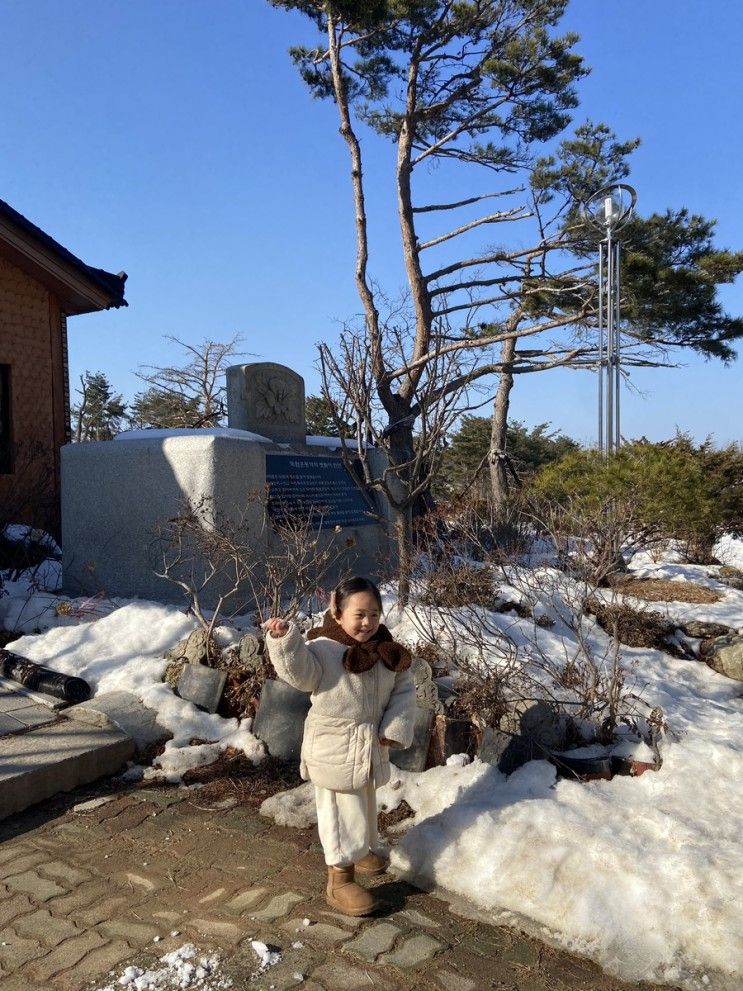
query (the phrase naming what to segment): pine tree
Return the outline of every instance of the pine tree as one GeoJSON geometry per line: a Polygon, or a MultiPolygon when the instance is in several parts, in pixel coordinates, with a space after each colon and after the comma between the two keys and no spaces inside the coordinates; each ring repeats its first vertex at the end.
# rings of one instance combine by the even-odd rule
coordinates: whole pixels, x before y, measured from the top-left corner
{"type": "Polygon", "coordinates": [[[76,442],[110,440],[119,432],[126,415],[126,405],[121,394],[114,393],[113,388],[105,373],[100,371],[93,373],[86,371],[80,378],[81,387],[77,391],[81,401],[71,408],[73,423],[73,437],[76,442]]]}

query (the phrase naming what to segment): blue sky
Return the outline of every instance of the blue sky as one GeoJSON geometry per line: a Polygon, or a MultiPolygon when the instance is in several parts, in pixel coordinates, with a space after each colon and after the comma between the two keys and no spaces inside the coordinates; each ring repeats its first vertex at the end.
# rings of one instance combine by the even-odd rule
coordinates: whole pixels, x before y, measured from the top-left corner
{"type": "MultiPolygon", "coordinates": [[[[126,0],[0,0],[3,57],[0,61],[0,196],[93,266],[129,273],[126,309],[70,320],[71,387],[84,369],[102,370],[128,399],[142,386],[133,374],[139,364],[175,363],[179,356],[162,338],[169,333],[192,343],[243,334],[247,359],[287,363],[305,376],[308,394],[318,391],[314,343],[337,339],[339,323],[360,311],[353,284],[354,237],[345,147],[338,133],[334,106],[311,100],[285,52],[289,45],[314,36],[302,17],[277,11],[261,0],[126,0]]],[[[604,120],[622,137],[641,136],[629,181],[637,188],[641,213],[683,206],[718,220],[718,245],[743,248],[739,55],[743,16],[740,0],[644,0],[573,0],[562,26],[582,34],[578,49],[594,71],[580,86],[581,103],[574,120],[604,120]]],[[[669,437],[677,426],[700,439],[712,433],[719,443],[743,439],[741,361],[727,368],[686,355],[686,368],[632,374],[637,392],[624,395],[623,425],[626,436],[669,437]]],[[[564,371],[521,377],[513,394],[512,416],[532,425],[545,421],[586,443],[595,439],[595,375],[564,371]]],[[[394,292],[401,284],[397,228],[392,206],[392,149],[369,136],[364,140],[373,244],[372,273],[394,292]]],[[[743,315],[743,279],[722,296],[730,313],[743,315]]]]}

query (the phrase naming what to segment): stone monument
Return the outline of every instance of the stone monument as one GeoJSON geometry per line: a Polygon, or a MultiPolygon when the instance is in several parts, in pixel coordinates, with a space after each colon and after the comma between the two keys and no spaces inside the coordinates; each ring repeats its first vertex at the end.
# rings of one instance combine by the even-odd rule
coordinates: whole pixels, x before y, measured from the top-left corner
{"type": "MultiPolygon", "coordinates": [[[[363,492],[347,469],[336,440],[305,437],[304,382],[292,369],[273,363],[256,363],[227,369],[228,428],[130,431],[110,441],[70,444],[62,448],[62,515],[64,591],[71,595],[105,593],[111,596],[138,597],[166,601],[183,601],[182,593],[171,583],[154,575],[153,549],[158,525],[177,516],[185,504],[209,506],[215,517],[250,521],[257,557],[271,547],[275,538],[270,522],[292,513],[311,519],[318,543],[345,547],[343,569],[373,574],[392,546],[388,534],[389,507],[373,493],[363,492]],[[269,494],[267,523],[264,508],[266,490],[269,494]]],[[[215,603],[207,597],[202,604],[211,609],[215,603]]]]}
{"type": "Polygon", "coordinates": [[[233,366],[227,369],[228,427],[254,432],[265,436],[276,442],[290,442],[305,443],[305,391],[302,377],[287,367],[269,362],[233,366]]]}

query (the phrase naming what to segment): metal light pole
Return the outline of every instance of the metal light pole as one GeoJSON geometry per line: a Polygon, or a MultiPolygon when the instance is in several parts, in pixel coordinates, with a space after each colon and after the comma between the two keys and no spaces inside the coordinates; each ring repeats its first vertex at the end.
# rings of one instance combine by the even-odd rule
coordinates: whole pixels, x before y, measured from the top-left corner
{"type": "Polygon", "coordinates": [[[632,216],[637,198],[634,188],[624,183],[617,183],[600,188],[580,207],[583,217],[605,235],[599,244],[598,327],[598,449],[607,454],[619,448],[621,442],[620,423],[620,370],[621,348],[620,325],[620,242],[614,235],[632,216]]]}

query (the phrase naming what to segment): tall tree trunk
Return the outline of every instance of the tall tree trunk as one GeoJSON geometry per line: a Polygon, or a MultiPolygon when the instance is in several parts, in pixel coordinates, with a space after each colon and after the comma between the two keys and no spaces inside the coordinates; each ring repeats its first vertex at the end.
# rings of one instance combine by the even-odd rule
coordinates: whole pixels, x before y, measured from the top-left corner
{"type": "Polygon", "coordinates": [[[510,400],[510,394],[513,384],[512,364],[516,348],[516,337],[510,337],[503,341],[501,352],[501,359],[503,366],[494,402],[491,426],[491,437],[489,457],[492,498],[497,511],[502,509],[509,495],[508,468],[506,457],[508,415],[510,400]]]}
{"type": "Polygon", "coordinates": [[[398,553],[398,607],[402,608],[408,604],[410,597],[410,583],[413,559],[412,534],[412,508],[410,504],[400,508],[394,508],[394,522],[397,541],[398,553]]]}

